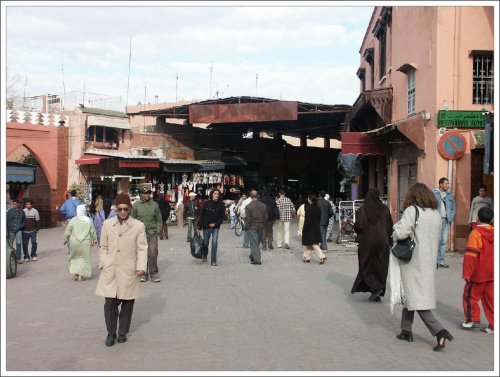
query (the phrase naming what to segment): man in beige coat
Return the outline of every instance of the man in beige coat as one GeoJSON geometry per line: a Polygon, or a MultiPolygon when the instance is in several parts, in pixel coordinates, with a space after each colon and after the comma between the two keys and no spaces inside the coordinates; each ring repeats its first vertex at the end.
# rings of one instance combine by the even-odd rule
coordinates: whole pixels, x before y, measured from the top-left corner
{"type": "Polygon", "coordinates": [[[147,251],[148,247],[144,224],[137,220],[130,217],[131,203],[129,196],[123,193],[118,195],[115,200],[118,216],[105,220],[102,228],[99,255],[99,268],[101,272],[95,294],[105,297],[104,314],[108,334],[105,343],[108,347],[114,345],[116,337],[120,344],[127,340],[126,335],[129,331],[135,299],[139,297],[139,277],[145,274],[147,267],[147,251]],[[121,310],[117,309],[121,304],[121,310]],[[118,339],[116,333],[118,327],[118,339]]]}

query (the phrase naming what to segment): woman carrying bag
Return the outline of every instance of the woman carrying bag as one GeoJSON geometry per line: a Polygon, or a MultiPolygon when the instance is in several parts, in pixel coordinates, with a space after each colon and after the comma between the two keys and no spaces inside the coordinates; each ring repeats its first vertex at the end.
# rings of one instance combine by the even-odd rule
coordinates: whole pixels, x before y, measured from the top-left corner
{"type": "Polygon", "coordinates": [[[415,312],[417,312],[432,335],[437,337],[437,344],[432,350],[438,351],[445,347],[446,340],[452,341],[453,337],[434,316],[431,310],[436,308],[436,263],[439,246],[442,220],[437,208],[437,201],[433,193],[425,184],[416,183],[410,187],[403,201],[404,211],[401,220],[393,226],[393,240],[396,241],[405,239],[412,234],[415,242],[411,260],[407,262],[400,260],[390,253],[389,270],[391,293],[391,313],[396,305],[403,305],[401,324],[401,333],[397,335],[398,339],[413,342],[412,326],[415,312]],[[417,223],[415,220],[417,212],[414,207],[418,209],[419,215],[417,223]]]}

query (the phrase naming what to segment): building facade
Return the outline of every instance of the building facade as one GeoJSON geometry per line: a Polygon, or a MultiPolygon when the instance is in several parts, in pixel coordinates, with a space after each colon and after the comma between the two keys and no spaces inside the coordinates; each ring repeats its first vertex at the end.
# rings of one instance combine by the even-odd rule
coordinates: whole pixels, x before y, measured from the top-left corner
{"type": "MultiPolygon", "coordinates": [[[[359,178],[361,187],[383,186],[395,220],[408,186],[418,181],[424,183],[431,189],[436,188],[441,177],[447,177],[457,204],[457,212],[450,234],[450,250],[464,250],[469,231],[468,219],[471,199],[477,195],[480,183],[487,184],[489,196],[494,192],[492,171],[484,169],[486,119],[481,113],[493,111],[494,91],[494,8],[481,6],[450,6],[442,7],[420,6],[380,6],[375,8],[360,48],[360,64],[357,74],[360,80],[360,95],[346,119],[343,136],[350,140],[361,140],[369,136],[376,145],[364,159],[364,174],[359,178]],[[380,179],[382,169],[387,172],[382,185],[380,179]]],[[[363,143],[359,142],[350,152],[359,152],[363,143]]],[[[342,154],[350,151],[342,145],[342,154]]]]}

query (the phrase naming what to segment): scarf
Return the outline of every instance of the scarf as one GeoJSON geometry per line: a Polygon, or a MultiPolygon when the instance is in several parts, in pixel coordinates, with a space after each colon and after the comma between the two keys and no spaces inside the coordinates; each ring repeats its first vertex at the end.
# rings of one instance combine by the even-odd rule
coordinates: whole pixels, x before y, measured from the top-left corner
{"type": "Polygon", "coordinates": [[[396,258],[392,252],[390,252],[389,267],[389,282],[391,289],[391,294],[390,303],[391,313],[393,313],[394,307],[400,305],[404,305],[406,300],[403,285],[401,278],[401,274],[400,261],[396,258]]]}
{"type": "Polygon", "coordinates": [[[83,205],[78,205],[76,210],[78,219],[79,219],[87,223],[91,222],[90,221],[90,218],[86,216],[86,209],[85,205],[81,204],[83,205]]]}

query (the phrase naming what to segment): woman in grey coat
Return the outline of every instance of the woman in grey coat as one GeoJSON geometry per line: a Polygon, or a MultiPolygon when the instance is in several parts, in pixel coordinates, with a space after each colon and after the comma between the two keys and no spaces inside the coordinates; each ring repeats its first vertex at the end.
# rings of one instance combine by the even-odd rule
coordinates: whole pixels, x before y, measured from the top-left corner
{"type": "Polygon", "coordinates": [[[398,303],[403,305],[401,324],[401,332],[396,338],[412,342],[413,340],[412,327],[415,311],[417,312],[432,335],[437,337],[437,344],[433,350],[437,351],[445,347],[446,340],[453,340],[453,336],[445,329],[434,316],[431,310],[436,308],[436,291],[435,286],[436,262],[441,230],[441,217],[437,209],[437,201],[431,190],[425,184],[416,183],[409,188],[403,202],[404,211],[401,220],[393,226],[393,241],[402,240],[412,235],[416,245],[412,254],[412,258],[408,263],[398,259],[391,253],[390,260],[391,312],[398,303]],[[418,220],[415,226],[416,209],[418,209],[418,220]]]}

